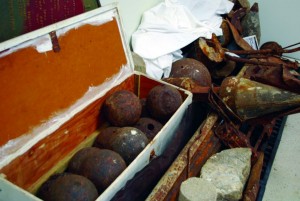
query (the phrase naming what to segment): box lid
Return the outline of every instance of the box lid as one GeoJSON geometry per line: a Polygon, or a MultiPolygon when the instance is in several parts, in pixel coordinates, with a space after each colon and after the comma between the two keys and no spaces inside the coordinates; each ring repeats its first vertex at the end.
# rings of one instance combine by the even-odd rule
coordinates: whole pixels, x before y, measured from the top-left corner
{"type": "Polygon", "coordinates": [[[1,43],[0,44],[0,97],[1,101],[0,108],[1,113],[0,118],[0,169],[7,164],[14,158],[28,150],[35,143],[48,135],[90,103],[101,96],[114,86],[127,78],[133,71],[133,66],[129,48],[125,42],[117,9],[115,5],[109,5],[68,19],[60,22],[1,43]]]}

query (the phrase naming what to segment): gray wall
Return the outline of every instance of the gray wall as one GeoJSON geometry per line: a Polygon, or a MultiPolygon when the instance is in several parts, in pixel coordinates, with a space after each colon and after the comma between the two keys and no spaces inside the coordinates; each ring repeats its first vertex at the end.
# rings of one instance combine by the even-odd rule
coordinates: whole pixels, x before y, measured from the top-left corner
{"type": "MultiPolygon", "coordinates": [[[[253,1],[255,0],[249,0],[252,6],[253,2],[257,2],[259,6],[259,12],[261,28],[261,44],[267,41],[274,41],[278,42],[281,46],[286,47],[286,46],[300,42],[300,11],[299,13],[300,5],[300,0],[259,0],[253,1]]],[[[290,57],[300,59],[300,52],[295,53],[287,54],[285,55],[290,57]]]]}

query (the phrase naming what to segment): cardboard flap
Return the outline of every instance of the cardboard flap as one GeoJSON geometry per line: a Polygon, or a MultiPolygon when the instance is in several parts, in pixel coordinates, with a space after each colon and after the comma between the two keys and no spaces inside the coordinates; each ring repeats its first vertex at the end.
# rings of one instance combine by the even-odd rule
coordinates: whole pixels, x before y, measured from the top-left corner
{"type": "Polygon", "coordinates": [[[113,77],[120,79],[119,75],[122,68],[132,68],[132,62],[128,52],[128,48],[124,41],[117,10],[114,6],[109,6],[100,8],[24,35],[0,44],[0,83],[1,87],[0,97],[1,101],[0,108],[1,113],[0,118],[0,131],[1,135],[0,140],[0,161],[4,154],[3,150],[8,142],[29,133],[34,129],[43,123],[51,120],[56,115],[65,111],[86,95],[92,87],[100,86],[104,84],[108,83],[105,88],[113,87],[113,82],[108,82],[113,77]],[[54,52],[53,47],[59,47],[54,52]]]}

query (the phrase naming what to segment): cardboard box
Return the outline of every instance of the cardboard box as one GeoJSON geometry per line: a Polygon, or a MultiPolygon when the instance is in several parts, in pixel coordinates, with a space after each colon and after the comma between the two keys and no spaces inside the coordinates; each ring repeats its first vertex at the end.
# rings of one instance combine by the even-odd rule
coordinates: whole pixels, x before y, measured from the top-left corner
{"type": "MultiPolygon", "coordinates": [[[[81,148],[91,146],[100,129],[108,125],[100,111],[105,98],[115,91],[122,89],[133,91],[141,98],[146,97],[151,88],[157,85],[168,84],[159,80],[154,80],[139,72],[134,72],[132,60],[128,46],[125,42],[118,12],[115,5],[110,5],[71,18],[4,42],[0,44],[0,81],[1,86],[0,122],[1,126],[0,155],[0,200],[10,201],[29,200],[39,200],[34,194],[43,182],[53,174],[64,171],[70,158],[81,148]]],[[[149,163],[151,152],[159,155],[164,151],[179,125],[185,111],[192,101],[192,93],[178,88],[184,98],[184,102],[157,135],[126,169],[100,196],[97,200],[108,200],[125,185],[126,181],[132,178],[135,174],[149,163]]]]}

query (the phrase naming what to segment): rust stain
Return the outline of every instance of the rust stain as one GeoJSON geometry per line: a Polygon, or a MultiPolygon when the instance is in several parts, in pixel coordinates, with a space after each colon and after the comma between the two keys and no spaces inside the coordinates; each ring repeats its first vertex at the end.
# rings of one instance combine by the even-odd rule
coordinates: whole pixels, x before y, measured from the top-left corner
{"type": "Polygon", "coordinates": [[[161,201],[163,200],[168,201],[172,200],[176,201],[178,199],[180,184],[189,177],[197,175],[205,161],[214,153],[216,153],[220,148],[220,142],[218,138],[216,138],[211,130],[219,117],[215,114],[211,114],[201,126],[200,126],[191,139],[186,145],[177,158],[152,192],[147,199],[147,201],[161,201]]]}

